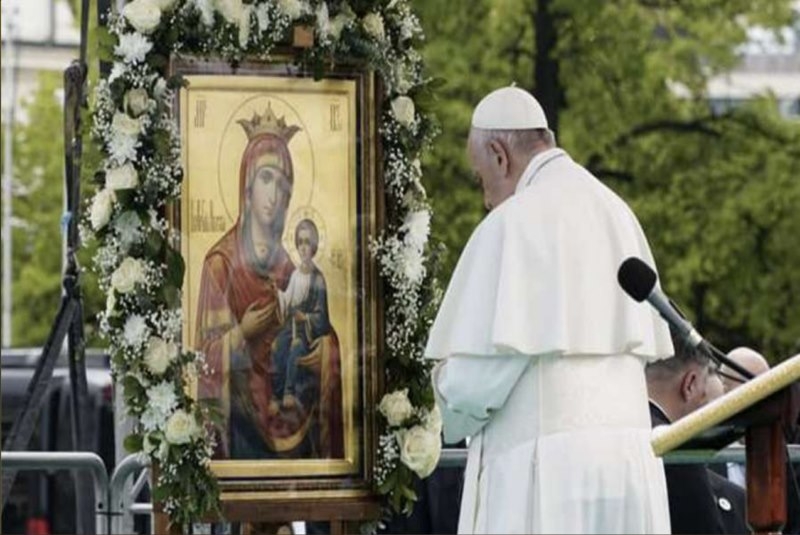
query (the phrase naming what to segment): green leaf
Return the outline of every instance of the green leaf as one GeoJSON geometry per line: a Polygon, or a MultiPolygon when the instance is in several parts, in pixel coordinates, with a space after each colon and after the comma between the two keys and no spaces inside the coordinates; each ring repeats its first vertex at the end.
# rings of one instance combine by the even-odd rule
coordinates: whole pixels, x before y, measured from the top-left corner
{"type": "Polygon", "coordinates": [[[185,262],[181,254],[170,247],[166,247],[166,255],[167,273],[166,277],[168,285],[178,288],[182,286],[185,270],[185,262]]]}
{"type": "Polygon", "coordinates": [[[189,81],[183,75],[177,74],[168,78],[167,85],[169,88],[174,90],[177,89],[189,87],[189,81]]]}
{"type": "Polygon", "coordinates": [[[390,496],[389,501],[394,511],[401,512],[402,508],[402,494],[399,492],[393,492],[390,496]]]}
{"type": "Polygon", "coordinates": [[[155,230],[151,230],[148,234],[145,244],[145,251],[147,256],[157,258],[161,256],[162,252],[162,248],[164,244],[164,240],[161,234],[155,230]]]}
{"type": "Polygon", "coordinates": [[[126,437],[123,442],[124,447],[127,452],[131,453],[136,453],[143,450],[143,436],[140,434],[131,434],[126,437]]]}
{"type": "Polygon", "coordinates": [[[151,139],[157,153],[162,160],[171,160],[171,136],[166,130],[160,129],[154,132],[151,139]]]}
{"type": "Polygon", "coordinates": [[[415,501],[406,500],[408,501],[404,501],[404,504],[402,509],[402,513],[408,517],[409,515],[410,517],[413,512],[414,506],[415,501]]]}
{"type": "Polygon", "coordinates": [[[176,308],[180,306],[181,302],[180,290],[174,286],[170,285],[165,285],[162,289],[162,297],[167,306],[171,308],[176,308]]]}
{"type": "Polygon", "coordinates": [[[135,199],[136,189],[120,189],[115,191],[116,198],[120,205],[125,208],[129,208],[133,206],[135,199]]]}
{"type": "Polygon", "coordinates": [[[114,61],[114,49],[117,43],[116,37],[108,31],[107,27],[100,27],[95,30],[97,35],[97,43],[99,60],[109,62],[114,61]]]}
{"type": "Polygon", "coordinates": [[[148,55],[147,60],[148,64],[152,67],[158,70],[163,71],[167,67],[169,63],[169,59],[167,55],[161,54],[156,53],[148,55]]]}
{"type": "Polygon", "coordinates": [[[407,486],[401,486],[400,491],[406,498],[412,502],[415,502],[417,499],[417,495],[415,491],[411,488],[407,486]]]}
{"type": "Polygon", "coordinates": [[[398,476],[398,471],[396,468],[384,481],[378,488],[379,493],[384,494],[388,494],[394,489],[397,484],[398,476]]]}
{"type": "Polygon", "coordinates": [[[137,379],[130,375],[126,375],[122,380],[123,388],[123,394],[126,400],[136,399],[145,395],[145,389],[137,379]]]}
{"type": "Polygon", "coordinates": [[[153,491],[153,501],[163,501],[172,494],[170,486],[166,485],[155,486],[157,487],[153,491]]]}

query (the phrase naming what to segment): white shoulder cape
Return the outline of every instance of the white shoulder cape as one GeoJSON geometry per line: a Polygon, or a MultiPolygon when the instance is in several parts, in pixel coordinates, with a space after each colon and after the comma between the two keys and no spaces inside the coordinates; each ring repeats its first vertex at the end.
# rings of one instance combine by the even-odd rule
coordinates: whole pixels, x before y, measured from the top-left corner
{"type": "Polygon", "coordinates": [[[516,194],[490,213],[474,231],[460,258],[431,331],[425,352],[427,358],[440,359],[455,355],[561,354],[602,355],[629,353],[653,360],[669,357],[673,352],[667,325],[647,303],[637,303],[620,288],[617,281],[617,269],[628,256],[638,256],[655,269],[655,264],[646,239],[636,218],[624,201],[558,148],[534,157],[521,179],[516,194]]]}

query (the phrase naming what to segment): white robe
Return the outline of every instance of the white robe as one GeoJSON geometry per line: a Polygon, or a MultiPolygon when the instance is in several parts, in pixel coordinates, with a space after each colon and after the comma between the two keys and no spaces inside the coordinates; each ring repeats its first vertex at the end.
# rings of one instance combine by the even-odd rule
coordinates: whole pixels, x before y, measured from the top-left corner
{"type": "Polygon", "coordinates": [[[297,268],[291,275],[285,291],[278,290],[279,303],[281,314],[285,316],[290,308],[299,306],[308,296],[311,285],[311,272],[306,273],[297,268]]]}
{"type": "Polygon", "coordinates": [[[471,435],[459,526],[459,533],[670,533],[669,514],[663,466],[650,447],[650,426],[643,364],[672,355],[668,327],[647,305],[635,302],[618,287],[616,276],[619,265],[629,256],[638,256],[654,267],[649,247],[635,216],[622,200],[558,148],[533,157],[521,179],[516,194],[492,211],[476,229],[459,261],[430,334],[425,357],[444,360],[434,370],[435,393],[443,415],[445,438],[449,443],[471,435]]]}

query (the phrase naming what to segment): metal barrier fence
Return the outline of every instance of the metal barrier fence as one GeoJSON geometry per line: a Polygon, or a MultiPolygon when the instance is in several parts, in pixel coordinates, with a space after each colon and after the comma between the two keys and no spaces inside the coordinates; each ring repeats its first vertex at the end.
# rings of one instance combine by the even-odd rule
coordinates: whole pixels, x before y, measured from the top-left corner
{"type": "Polygon", "coordinates": [[[135,505],[143,505],[134,503],[145,485],[149,483],[149,468],[150,462],[147,456],[140,454],[132,454],[125,457],[115,468],[111,477],[110,486],[110,493],[111,507],[121,513],[112,517],[110,534],[133,533],[133,514],[152,514],[152,506],[148,501],[149,511],[138,513],[133,512],[135,505]],[[127,480],[139,470],[141,470],[130,491],[125,491],[127,480]]]}
{"type": "MultiPolygon", "coordinates": [[[[115,534],[132,533],[133,515],[152,515],[152,503],[135,501],[149,479],[149,458],[140,454],[127,455],[117,466],[110,479],[101,458],[92,452],[1,452],[0,461],[5,467],[20,470],[86,469],[92,472],[95,485],[96,522],[97,533],[115,534]],[[141,471],[129,492],[124,491],[128,478],[141,471]]],[[[720,450],[682,450],[669,453],[664,458],[665,464],[685,464],[745,462],[745,448],[739,444],[720,450]]],[[[468,453],[465,449],[444,448],[438,466],[442,468],[457,468],[465,465],[468,453]]],[[[788,459],[794,464],[800,463],[800,445],[790,445],[788,449],[788,459]]]]}
{"type": "MultiPolygon", "coordinates": [[[[108,476],[105,465],[101,457],[92,452],[79,452],[3,451],[0,455],[0,462],[4,469],[21,470],[49,470],[66,469],[89,470],[92,474],[94,483],[95,503],[96,533],[111,533],[110,489],[108,476]]],[[[123,514],[120,510],[118,514],[123,514]]]]}

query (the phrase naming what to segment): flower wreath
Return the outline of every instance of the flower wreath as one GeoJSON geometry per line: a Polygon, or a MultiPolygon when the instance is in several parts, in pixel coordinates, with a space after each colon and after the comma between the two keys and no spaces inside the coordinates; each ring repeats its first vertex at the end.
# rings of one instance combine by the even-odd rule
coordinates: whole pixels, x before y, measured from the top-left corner
{"type": "Polygon", "coordinates": [[[98,243],[94,264],[101,290],[107,294],[106,310],[99,315],[100,330],[110,343],[113,375],[123,390],[127,411],[136,421],[134,432],[125,439],[126,449],[147,455],[161,467],[153,488],[153,499],[161,502],[171,521],[184,525],[218,509],[219,489],[208,464],[215,445],[208,423],[219,413],[211,404],[188,396],[186,385],[206,370],[202,354],[181,346],[181,290],[185,268],[174,232],[165,220],[165,205],[180,198],[182,174],[179,130],[172,112],[173,99],[183,80],[167,75],[168,58],[175,52],[221,58],[234,64],[245,58],[267,59],[275,46],[287,43],[289,33],[297,24],[314,29],[314,45],[300,53],[298,62],[321,76],[336,58],[357,58],[382,77],[385,105],[379,116],[387,210],[387,228],[369,247],[378,263],[386,291],[386,393],[378,408],[380,437],[376,448],[375,487],[385,498],[385,510],[410,512],[416,497],[413,489],[416,478],[426,478],[437,464],[441,448],[441,419],[435,407],[429,381],[430,369],[422,357],[424,339],[439,296],[432,268],[435,255],[428,241],[431,212],[421,181],[420,153],[430,145],[436,127],[424,109],[430,101],[433,81],[422,77],[423,61],[415,46],[423,39],[420,24],[405,0],[346,1],[279,0],[134,0],[108,19],[107,29],[101,36],[101,57],[113,64],[109,75],[97,84],[92,112],[92,133],[104,157],[95,175],[98,187],[82,229],[98,243]]]}

